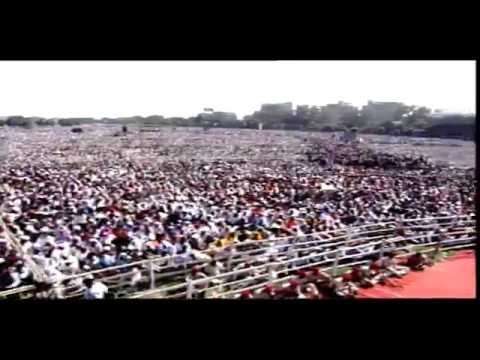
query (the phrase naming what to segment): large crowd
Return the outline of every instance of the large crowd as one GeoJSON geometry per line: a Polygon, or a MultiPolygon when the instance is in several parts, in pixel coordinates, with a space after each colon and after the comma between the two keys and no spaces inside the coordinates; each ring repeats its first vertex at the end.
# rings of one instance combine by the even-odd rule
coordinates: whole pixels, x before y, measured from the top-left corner
{"type": "MultiPolygon", "coordinates": [[[[380,153],[365,143],[344,144],[333,137],[314,142],[309,139],[257,131],[185,131],[146,133],[131,130],[124,136],[113,136],[114,128],[97,127],[76,135],[65,129],[34,131],[8,130],[9,150],[7,157],[0,165],[0,203],[6,229],[0,229],[0,291],[34,283],[32,268],[26,257],[44,273],[49,283],[60,283],[68,276],[142,260],[175,255],[178,264],[204,260],[210,264],[205,270],[209,276],[221,273],[221,262],[215,263],[215,256],[230,246],[253,240],[271,240],[282,236],[299,237],[323,232],[327,239],[346,228],[397,220],[474,214],[476,180],[470,171],[435,164],[424,157],[412,154],[380,153]],[[6,234],[7,230],[18,240],[18,247],[10,246],[6,234]]],[[[84,285],[87,291],[100,286],[88,278],[84,285]]],[[[317,293],[311,286],[306,293],[317,293]]]]}

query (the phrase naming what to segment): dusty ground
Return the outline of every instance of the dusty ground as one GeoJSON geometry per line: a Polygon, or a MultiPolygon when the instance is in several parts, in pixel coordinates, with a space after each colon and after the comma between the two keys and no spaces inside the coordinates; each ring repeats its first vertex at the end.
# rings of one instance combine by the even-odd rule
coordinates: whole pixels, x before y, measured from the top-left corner
{"type": "MultiPolygon", "coordinates": [[[[420,138],[398,137],[379,135],[365,135],[361,134],[360,137],[373,146],[383,151],[392,152],[400,152],[417,153],[422,154],[434,161],[443,162],[447,162],[453,166],[464,167],[475,167],[476,159],[476,144],[472,141],[468,141],[448,139],[440,139],[436,138],[432,139],[420,138]]],[[[329,133],[310,133],[292,132],[298,136],[315,137],[320,138],[333,136],[329,133]]]]}
{"type": "Polygon", "coordinates": [[[413,144],[418,143],[415,139],[411,139],[410,143],[404,144],[387,145],[383,144],[377,144],[376,147],[383,150],[399,152],[416,152],[428,157],[435,161],[447,162],[454,166],[463,167],[475,167],[476,149],[475,142],[469,141],[442,139],[433,139],[430,146],[430,140],[426,139],[419,140],[426,144],[421,146],[413,144]]]}

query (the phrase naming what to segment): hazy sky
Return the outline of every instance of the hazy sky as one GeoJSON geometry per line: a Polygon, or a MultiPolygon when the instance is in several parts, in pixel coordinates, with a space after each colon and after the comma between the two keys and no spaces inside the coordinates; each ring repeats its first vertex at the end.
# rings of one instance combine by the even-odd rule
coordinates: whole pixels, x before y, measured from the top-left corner
{"type": "Polygon", "coordinates": [[[240,117],[259,109],[262,103],[291,101],[295,104],[322,105],[342,100],[362,107],[369,99],[380,101],[399,101],[414,105],[422,105],[447,111],[475,113],[475,61],[277,61],[251,62],[233,61],[203,62],[199,61],[101,62],[0,62],[0,116],[15,115],[53,117],[110,117],[139,115],[192,116],[209,107],[219,111],[233,111],[240,117]]]}

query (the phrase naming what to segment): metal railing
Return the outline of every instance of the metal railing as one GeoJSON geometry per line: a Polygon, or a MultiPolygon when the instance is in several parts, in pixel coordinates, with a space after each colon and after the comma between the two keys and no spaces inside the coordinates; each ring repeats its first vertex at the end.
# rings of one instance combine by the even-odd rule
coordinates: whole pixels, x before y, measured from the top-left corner
{"type": "MultiPolygon", "coordinates": [[[[235,265],[247,261],[265,262],[271,255],[283,261],[295,257],[297,261],[305,260],[304,257],[298,257],[298,253],[311,253],[310,258],[326,256],[326,249],[342,248],[350,251],[356,248],[378,246],[378,241],[390,241],[387,239],[394,237],[397,230],[395,221],[388,221],[381,224],[369,224],[352,228],[321,232],[299,236],[290,236],[264,240],[253,240],[228,246],[215,255],[215,260],[226,262],[227,271],[232,269],[235,265]],[[325,238],[321,236],[335,234],[343,231],[342,235],[325,238]],[[239,251],[243,247],[254,247],[247,250],[239,251]],[[358,244],[353,247],[349,244],[358,244]]],[[[152,289],[154,293],[167,286],[168,291],[178,289],[169,285],[173,282],[184,283],[186,276],[194,265],[202,267],[206,266],[209,260],[185,260],[185,254],[170,256],[156,256],[150,259],[73,275],[65,276],[63,280],[63,285],[57,284],[54,287],[58,293],[62,293],[64,298],[73,298],[82,296],[83,291],[80,282],[87,277],[94,277],[107,284],[114,293],[118,289],[117,296],[123,297],[143,289],[152,289]],[[68,281],[72,285],[65,285],[68,281]]],[[[467,216],[426,218],[420,219],[406,219],[402,223],[422,223],[428,220],[429,224],[404,225],[405,232],[414,231],[420,228],[424,230],[430,228],[451,226],[461,221],[466,225],[470,225],[471,229],[466,231],[474,232],[473,228],[475,221],[474,217],[467,216]],[[435,219],[435,223],[430,222],[435,219]]],[[[428,233],[415,236],[411,236],[398,241],[409,241],[413,244],[427,240],[428,233]]],[[[9,297],[33,291],[31,287],[26,289],[15,291],[15,289],[9,290],[9,297]]],[[[196,252],[197,255],[206,255],[208,251],[196,252]]]]}
{"type": "MultiPolygon", "coordinates": [[[[260,270],[265,270],[270,266],[275,265],[287,265],[290,263],[297,263],[302,261],[334,255],[334,258],[323,260],[319,262],[306,264],[292,268],[285,269],[279,272],[287,272],[307,267],[332,263],[334,269],[337,267],[339,261],[343,261],[350,258],[355,259],[361,258],[367,255],[379,254],[381,256],[385,250],[385,245],[389,246],[388,250],[392,250],[391,245],[397,243],[411,243],[407,245],[394,247],[395,250],[409,250],[419,246],[433,246],[438,243],[432,240],[427,243],[419,243],[414,240],[425,238],[425,234],[408,237],[398,237],[393,239],[383,238],[380,241],[372,242],[352,247],[340,247],[334,250],[311,254],[301,257],[296,257],[276,263],[268,263],[260,266],[234,272],[229,272],[213,277],[200,280],[195,284],[206,282],[206,283],[231,276],[236,276],[243,273],[254,272],[260,270]],[[354,255],[340,255],[347,251],[358,250],[361,248],[371,248],[380,245],[378,249],[371,251],[366,254],[358,253],[354,255]]],[[[192,284],[185,283],[169,287],[148,291],[135,295],[134,298],[140,298],[153,296],[167,298],[172,297],[177,298],[187,295],[187,288],[192,284]],[[165,295],[165,293],[179,290],[185,287],[185,291],[177,293],[172,296],[165,295]]],[[[462,243],[468,247],[472,246],[473,242],[477,236],[469,236],[475,232],[471,229],[466,230],[448,233],[447,236],[459,236],[463,234],[464,238],[444,240],[442,245],[448,245],[462,243]]],[[[248,282],[256,279],[268,277],[267,272],[244,280],[248,282]]],[[[224,287],[228,285],[232,285],[231,283],[225,284],[215,286],[217,287],[224,287]]],[[[210,291],[216,288],[208,288],[210,291]]],[[[239,284],[237,280],[234,284],[239,284]]]]}
{"type": "MultiPolygon", "coordinates": [[[[370,260],[350,261],[340,265],[338,261],[352,260],[377,254],[381,256],[387,239],[373,243],[361,245],[345,249],[338,249],[318,254],[312,254],[275,263],[270,263],[246,269],[224,273],[219,275],[197,280],[188,280],[181,284],[142,292],[134,295],[129,298],[192,298],[192,294],[211,293],[206,297],[229,298],[243,291],[261,288],[268,284],[287,281],[294,277],[287,274],[300,270],[320,266],[331,265],[322,268],[324,272],[330,269],[334,277],[338,269],[368,262],[370,260]],[[378,250],[371,251],[366,254],[348,255],[340,255],[346,250],[356,250],[370,246],[381,245],[378,250]],[[270,266],[284,266],[277,271],[277,275],[284,273],[288,275],[273,280],[268,270],[270,266]],[[333,254],[332,258],[299,265],[294,264],[305,261],[333,254]],[[241,274],[252,274],[253,271],[254,275],[241,280],[229,280],[241,274]],[[219,291],[212,296],[212,292],[219,291]],[[293,263],[295,266],[287,266],[293,263]]],[[[476,236],[472,236],[459,239],[442,240],[442,250],[448,250],[473,247],[476,236]]],[[[388,249],[397,251],[406,250],[409,255],[418,244],[411,244],[388,249]]],[[[398,238],[387,241],[391,244],[409,241],[413,238],[398,238]]],[[[432,242],[423,246],[438,248],[438,242],[432,242]]],[[[468,231],[452,233],[449,235],[468,235],[468,231]]],[[[429,252],[437,249],[425,249],[420,252],[429,252]]]]}

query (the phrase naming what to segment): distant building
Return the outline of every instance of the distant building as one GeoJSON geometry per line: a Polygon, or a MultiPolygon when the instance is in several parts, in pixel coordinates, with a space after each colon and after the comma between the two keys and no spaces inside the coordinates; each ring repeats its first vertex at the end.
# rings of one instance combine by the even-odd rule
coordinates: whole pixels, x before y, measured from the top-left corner
{"type": "Polygon", "coordinates": [[[289,115],[293,115],[293,104],[290,102],[286,103],[272,104],[262,104],[260,112],[274,114],[289,115]]]}
{"type": "Polygon", "coordinates": [[[199,114],[199,117],[204,120],[208,120],[209,121],[223,123],[221,122],[237,121],[237,116],[235,113],[229,112],[215,112],[211,113],[205,112],[199,114]]]}
{"type": "Polygon", "coordinates": [[[377,102],[369,101],[367,105],[362,108],[362,114],[368,117],[370,123],[375,124],[380,124],[385,122],[398,120],[395,117],[397,112],[405,105],[397,102],[377,102]]]}
{"type": "Polygon", "coordinates": [[[237,116],[235,113],[231,112],[213,112],[213,114],[212,114],[215,120],[220,121],[235,121],[237,120],[237,116]]]}
{"type": "Polygon", "coordinates": [[[430,117],[435,120],[436,119],[442,119],[447,117],[458,116],[462,117],[463,116],[475,116],[472,114],[464,114],[452,112],[434,112],[430,117]]]}
{"type": "Polygon", "coordinates": [[[322,117],[325,124],[338,125],[343,115],[349,114],[353,112],[357,112],[359,110],[351,104],[344,102],[339,102],[335,104],[328,104],[324,106],[318,107],[312,110],[312,113],[318,117],[322,117]]]}
{"type": "Polygon", "coordinates": [[[310,107],[307,105],[298,105],[297,107],[294,115],[298,116],[299,117],[303,117],[305,118],[310,116],[310,107]]]}
{"type": "Polygon", "coordinates": [[[282,129],[284,125],[283,124],[283,120],[294,116],[293,104],[290,101],[289,103],[269,104],[262,104],[261,110],[255,112],[246,119],[255,123],[255,128],[257,127],[258,122],[262,122],[265,129],[282,129]]]}

